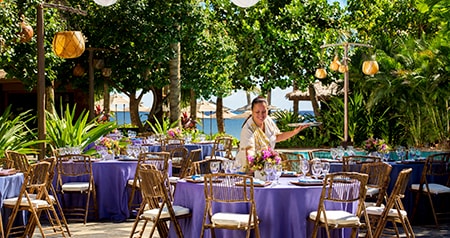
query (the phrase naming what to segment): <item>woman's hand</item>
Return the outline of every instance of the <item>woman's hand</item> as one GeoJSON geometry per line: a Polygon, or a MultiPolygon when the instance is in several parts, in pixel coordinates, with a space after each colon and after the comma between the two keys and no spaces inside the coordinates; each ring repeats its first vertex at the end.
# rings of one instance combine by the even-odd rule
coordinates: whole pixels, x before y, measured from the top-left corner
{"type": "Polygon", "coordinates": [[[303,124],[299,126],[294,129],[294,130],[296,134],[303,130],[304,129],[310,127],[310,124],[303,124]]]}

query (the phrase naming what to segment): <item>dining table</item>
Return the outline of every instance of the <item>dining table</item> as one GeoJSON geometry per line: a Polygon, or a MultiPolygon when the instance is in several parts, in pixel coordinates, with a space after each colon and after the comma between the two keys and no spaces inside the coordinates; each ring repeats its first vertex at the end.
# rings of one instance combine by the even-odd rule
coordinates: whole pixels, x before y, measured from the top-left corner
{"type": "MultiPolygon", "coordinates": [[[[213,148],[214,144],[214,141],[203,141],[205,142],[190,143],[184,144],[185,148],[188,149],[189,152],[193,150],[200,149],[201,149],[200,159],[201,157],[202,161],[206,156],[210,156],[212,153],[213,148]]],[[[148,146],[150,152],[160,152],[161,150],[161,146],[158,144],[154,144],[148,146]]]]}
{"type": "MultiPolygon", "coordinates": [[[[308,186],[300,186],[292,184],[291,181],[298,181],[299,177],[288,177],[286,178],[280,178],[280,184],[276,184],[275,181],[269,186],[254,188],[254,197],[256,205],[257,214],[260,220],[259,226],[261,238],[277,238],[281,237],[286,238],[306,238],[311,236],[314,224],[308,220],[309,213],[318,209],[318,206],[322,189],[322,185],[308,186]]],[[[189,208],[192,216],[188,218],[178,220],[185,237],[200,237],[205,205],[204,190],[204,184],[188,182],[185,180],[179,180],[175,191],[173,204],[183,206],[189,208]]],[[[216,237],[244,237],[246,232],[238,230],[216,230],[216,237]]],[[[248,212],[248,208],[238,204],[227,204],[228,209],[233,212],[243,213],[248,212]]],[[[347,228],[341,230],[337,229],[332,232],[333,237],[346,237],[351,232],[347,228]]],[[[173,227],[171,226],[170,233],[170,237],[176,237],[173,227]]],[[[320,230],[319,236],[325,237],[324,230],[320,230]]],[[[211,237],[208,229],[205,233],[205,237],[211,237]]],[[[334,204],[335,208],[339,208],[339,205],[334,204]]]]}
{"type": "MultiPolygon", "coordinates": [[[[4,209],[3,207],[3,203],[4,199],[15,197],[19,195],[24,179],[23,173],[14,173],[16,174],[6,175],[1,175],[0,178],[0,207],[2,207],[1,215],[2,217],[3,225],[6,226],[10,212],[9,209],[4,209]]],[[[21,221],[24,222],[26,221],[21,221]]]]}

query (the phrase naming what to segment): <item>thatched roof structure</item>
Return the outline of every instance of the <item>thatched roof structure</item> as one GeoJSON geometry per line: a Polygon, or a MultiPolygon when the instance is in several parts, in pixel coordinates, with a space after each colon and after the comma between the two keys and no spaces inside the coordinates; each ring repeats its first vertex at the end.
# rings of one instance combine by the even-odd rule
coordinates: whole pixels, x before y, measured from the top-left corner
{"type": "MultiPolygon", "coordinates": [[[[315,89],[316,93],[317,100],[320,101],[325,101],[331,96],[337,95],[343,93],[343,91],[337,83],[333,82],[331,84],[323,86],[321,81],[317,80],[313,85],[315,89]]],[[[308,88],[304,90],[306,91],[295,90],[292,92],[287,93],[285,96],[286,98],[292,101],[296,100],[301,101],[310,101],[310,98],[308,88]]]]}

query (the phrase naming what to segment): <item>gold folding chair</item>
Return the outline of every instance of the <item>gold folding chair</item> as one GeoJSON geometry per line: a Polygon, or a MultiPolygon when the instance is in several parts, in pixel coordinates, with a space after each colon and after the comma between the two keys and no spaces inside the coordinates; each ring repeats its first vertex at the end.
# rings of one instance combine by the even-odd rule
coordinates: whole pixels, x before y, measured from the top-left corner
{"type": "Polygon", "coordinates": [[[65,216],[67,220],[82,221],[86,224],[90,210],[94,213],[95,219],[98,220],[98,213],[97,200],[94,177],[92,170],[92,164],[91,157],[87,155],[77,154],[66,154],[57,156],[57,180],[56,193],[60,196],[65,216]],[[72,199],[75,194],[82,194],[86,195],[85,207],[75,206],[69,206],[66,202],[66,195],[72,195],[72,199]],[[91,199],[92,201],[93,207],[91,207],[91,199]],[[80,180],[75,182],[74,180],[80,180]]]}
{"type": "Polygon", "coordinates": [[[32,236],[33,232],[37,226],[42,237],[47,237],[47,235],[60,235],[66,237],[57,213],[53,206],[53,202],[49,195],[47,190],[49,181],[49,171],[51,164],[46,161],[31,165],[25,174],[24,172],[24,182],[18,196],[13,198],[5,199],[3,203],[4,207],[12,209],[5,232],[5,237],[8,237],[18,235],[25,237],[32,236]],[[26,225],[14,226],[15,218],[20,211],[28,211],[30,215],[26,225]],[[50,227],[43,227],[40,221],[40,216],[44,211],[50,223],[50,227]]]}
{"type": "Polygon", "coordinates": [[[374,156],[356,155],[352,155],[350,156],[343,156],[342,163],[342,171],[345,172],[360,172],[362,164],[367,163],[380,162],[382,158],[374,156]]]}
{"type": "Polygon", "coordinates": [[[188,159],[189,153],[188,149],[183,146],[181,147],[176,147],[167,152],[171,153],[170,154],[170,158],[172,162],[172,174],[175,175],[179,175],[183,165],[185,164],[187,159],[188,159]]]}
{"type": "Polygon", "coordinates": [[[202,160],[198,161],[192,163],[191,170],[191,174],[207,174],[211,173],[211,163],[218,163],[219,165],[219,172],[223,170],[224,166],[225,160],[219,159],[210,159],[206,160],[202,160]]]}
{"type": "Polygon", "coordinates": [[[300,164],[301,161],[304,160],[304,156],[303,155],[299,153],[287,152],[281,152],[280,154],[279,152],[281,159],[282,157],[282,162],[283,170],[289,171],[293,171],[297,172],[301,171],[300,164]]]}
{"type": "Polygon", "coordinates": [[[431,210],[436,226],[439,227],[439,223],[438,218],[448,220],[450,217],[450,213],[445,205],[450,197],[450,153],[441,153],[428,156],[425,163],[422,174],[421,179],[419,184],[411,184],[411,191],[417,193],[415,200],[411,219],[414,220],[422,194],[426,196],[431,207],[431,210]],[[440,200],[436,199],[440,196],[440,200]],[[445,199],[441,198],[445,196],[445,199]]]}
{"type": "Polygon", "coordinates": [[[322,159],[332,159],[331,152],[331,150],[329,149],[315,149],[308,151],[309,160],[311,160],[315,158],[322,159]]]}
{"type": "Polygon", "coordinates": [[[400,233],[396,224],[399,223],[402,225],[404,233],[407,238],[414,238],[415,236],[414,232],[410,223],[408,217],[401,200],[404,196],[412,170],[412,168],[408,168],[401,171],[394,186],[394,188],[387,201],[385,206],[370,206],[365,209],[373,225],[372,227],[376,230],[372,233],[374,237],[379,237],[389,235],[393,235],[386,232],[387,231],[386,227],[387,221],[392,223],[397,237],[400,237],[400,233]]]}
{"type": "Polygon", "coordinates": [[[30,165],[29,161],[26,155],[15,151],[7,150],[5,151],[6,161],[6,167],[9,168],[15,168],[15,169],[24,173],[27,172],[30,165]]]}
{"type": "Polygon", "coordinates": [[[174,225],[178,237],[183,237],[182,231],[177,219],[186,218],[191,216],[189,209],[181,206],[173,206],[170,192],[167,188],[167,176],[159,171],[154,164],[143,164],[139,172],[139,176],[141,180],[141,190],[143,199],[133,225],[130,236],[132,238],[135,233],[139,233],[138,237],[142,237],[148,222],[152,222],[152,228],[149,237],[152,237],[156,228],[158,229],[159,237],[168,237],[169,229],[167,221],[170,221],[172,225],[174,225]],[[137,230],[138,226],[141,221],[145,221],[138,232],[137,230]]]}
{"type": "Polygon", "coordinates": [[[325,227],[328,238],[331,238],[330,229],[352,228],[351,237],[355,238],[359,229],[363,227],[367,228],[367,233],[368,237],[372,237],[372,234],[369,219],[365,210],[365,206],[364,202],[366,194],[366,186],[368,179],[368,175],[354,172],[339,172],[325,175],[324,182],[320,199],[318,209],[309,214],[309,220],[315,223],[312,237],[315,238],[317,235],[319,227],[325,227]],[[357,202],[355,212],[350,212],[344,209],[348,205],[353,205],[357,202]],[[343,207],[342,209],[331,208],[330,205],[340,205],[343,207]]]}
{"type": "Polygon", "coordinates": [[[232,146],[233,141],[232,137],[224,136],[218,136],[217,138],[216,136],[213,146],[212,151],[210,156],[205,156],[204,160],[211,159],[233,160],[234,160],[234,156],[232,154],[233,144],[232,146]]]}
{"type": "Polygon", "coordinates": [[[204,212],[202,228],[200,237],[204,237],[205,230],[209,229],[211,233],[211,237],[215,237],[215,229],[221,229],[242,230],[246,231],[246,237],[249,238],[252,230],[254,230],[254,234],[256,238],[260,238],[259,225],[259,219],[256,210],[256,204],[254,198],[254,190],[253,177],[245,175],[235,174],[228,174],[220,173],[218,174],[209,174],[205,175],[204,180],[205,208],[204,212]],[[226,210],[226,206],[221,206],[220,211],[212,207],[217,203],[227,204],[239,203],[248,205],[249,209],[248,213],[236,213],[230,210],[226,210]]]}
{"type": "Polygon", "coordinates": [[[390,164],[382,162],[374,162],[372,163],[364,163],[361,168],[361,173],[368,174],[369,178],[367,183],[366,202],[366,206],[369,205],[381,206],[382,203],[386,201],[387,195],[387,189],[389,185],[390,179],[390,175],[392,168],[390,164]]]}
{"type": "Polygon", "coordinates": [[[139,208],[141,202],[135,203],[134,201],[136,192],[140,191],[140,185],[139,172],[141,168],[141,165],[146,164],[152,164],[156,166],[162,173],[168,174],[168,163],[170,156],[170,152],[148,152],[144,153],[140,153],[139,156],[134,177],[133,179],[128,180],[127,186],[131,188],[131,190],[128,202],[128,206],[129,212],[136,208],[139,208]]]}

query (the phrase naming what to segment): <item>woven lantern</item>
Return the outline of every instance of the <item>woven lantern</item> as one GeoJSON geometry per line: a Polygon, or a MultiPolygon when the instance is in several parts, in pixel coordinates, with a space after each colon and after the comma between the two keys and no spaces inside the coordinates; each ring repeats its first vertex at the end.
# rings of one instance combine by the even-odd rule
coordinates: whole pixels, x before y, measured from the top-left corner
{"type": "Polygon", "coordinates": [[[318,68],[317,70],[316,68],[315,77],[319,79],[323,79],[327,77],[327,73],[325,69],[323,68],[318,68]]]}
{"type": "Polygon", "coordinates": [[[57,32],[54,37],[53,42],[53,50],[56,55],[62,58],[70,59],[71,58],[76,58],[82,55],[85,49],[85,42],[83,34],[79,31],[65,31],[63,32],[57,32]]]}
{"type": "Polygon", "coordinates": [[[330,69],[334,71],[338,71],[340,65],[341,65],[339,61],[339,58],[336,54],[335,56],[332,62],[331,61],[329,68],[330,66],[330,69]]]}
{"type": "Polygon", "coordinates": [[[369,61],[364,61],[362,66],[362,70],[364,74],[369,75],[373,75],[377,73],[379,69],[379,65],[378,65],[377,61],[373,60],[367,60],[369,61]]]}
{"type": "Polygon", "coordinates": [[[84,67],[80,64],[78,63],[73,69],[73,75],[77,77],[80,77],[84,75],[85,71],[84,67]]]}

